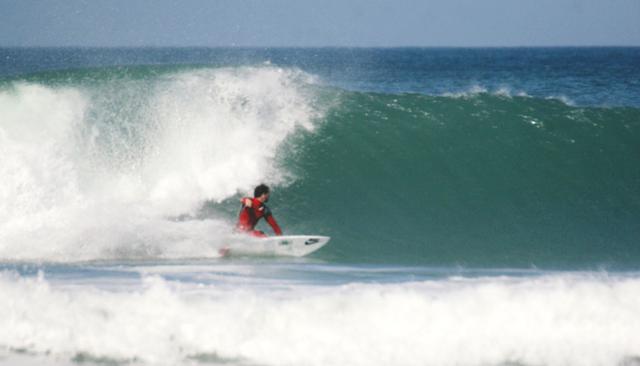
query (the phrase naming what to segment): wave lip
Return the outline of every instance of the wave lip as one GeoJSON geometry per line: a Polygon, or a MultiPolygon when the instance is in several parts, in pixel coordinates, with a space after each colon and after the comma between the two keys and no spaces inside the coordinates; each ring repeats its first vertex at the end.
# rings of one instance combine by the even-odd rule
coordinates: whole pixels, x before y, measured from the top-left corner
{"type": "Polygon", "coordinates": [[[110,291],[76,287],[56,288],[44,279],[17,278],[5,273],[0,279],[0,288],[9,301],[0,302],[0,346],[57,357],[71,357],[78,354],[117,360],[138,360],[153,364],[176,364],[199,355],[216,355],[219,359],[270,365],[294,364],[317,365],[387,365],[391,363],[407,365],[488,365],[514,363],[526,365],[614,365],[640,355],[640,348],[635,340],[640,321],[640,279],[633,277],[613,277],[582,275],[558,275],[535,278],[459,278],[387,285],[355,283],[338,287],[293,286],[275,291],[266,291],[244,287],[231,290],[227,287],[177,285],[157,277],[146,277],[141,290],[132,292],[110,291]]]}

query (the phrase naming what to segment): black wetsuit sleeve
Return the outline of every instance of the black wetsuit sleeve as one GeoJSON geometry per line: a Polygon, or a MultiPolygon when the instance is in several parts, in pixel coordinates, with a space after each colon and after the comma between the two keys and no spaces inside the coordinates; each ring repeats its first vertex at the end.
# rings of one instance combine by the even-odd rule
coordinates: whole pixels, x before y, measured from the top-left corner
{"type": "Polygon", "coordinates": [[[251,222],[254,226],[257,222],[257,218],[254,211],[252,207],[246,206],[243,203],[243,209],[247,210],[247,212],[251,221],[251,222]]]}
{"type": "Polygon", "coordinates": [[[276,235],[282,235],[282,231],[278,224],[277,223],[270,210],[267,206],[264,206],[264,216],[266,220],[272,228],[274,231],[276,235]]]}

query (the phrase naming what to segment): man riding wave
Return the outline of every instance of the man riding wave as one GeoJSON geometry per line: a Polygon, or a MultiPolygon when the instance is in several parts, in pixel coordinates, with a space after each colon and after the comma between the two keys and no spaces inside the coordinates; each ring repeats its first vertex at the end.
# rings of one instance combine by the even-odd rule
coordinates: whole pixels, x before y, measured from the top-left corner
{"type": "Polygon", "coordinates": [[[254,229],[261,217],[265,219],[271,227],[276,235],[282,235],[282,231],[273,216],[270,209],[264,204],[268,201],[270,192],[269,187],[263,184],[260,184],[254,189],[254,198],[246,197],[241,198],[241,208],[236,226],[236,230],[257,237],[265,237],[267,236],[264,232],[254,229]]]}

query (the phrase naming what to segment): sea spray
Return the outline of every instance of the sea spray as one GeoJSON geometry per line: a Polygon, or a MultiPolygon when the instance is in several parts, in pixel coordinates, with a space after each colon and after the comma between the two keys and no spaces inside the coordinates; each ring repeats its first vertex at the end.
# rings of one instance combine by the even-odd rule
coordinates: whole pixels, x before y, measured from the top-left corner
{"type": "Polygon", "coordinates": [[[130,257],[161,257],[177,251],[180,256],[211,256],[212,242],[230,229],[224,219],[212,218],[199,222],[177,223],[172,217],[196,212],[205,201],[220,201],[239,192],[246,192],[259,182],[286,183],[288,175],[275,156],[287,137],[299,131],[311,131],[320,112],[313,105],[313,96],[304,86],[313,82],[311,77],[299,71],[267,67],[195,70],[143,80],[100,79],[93,85],[50,86],[21,82],[0,91],[0,106],[3,117],[0,133],[1,162],[0,257],[10,260],[79,260],[130,257]]]}

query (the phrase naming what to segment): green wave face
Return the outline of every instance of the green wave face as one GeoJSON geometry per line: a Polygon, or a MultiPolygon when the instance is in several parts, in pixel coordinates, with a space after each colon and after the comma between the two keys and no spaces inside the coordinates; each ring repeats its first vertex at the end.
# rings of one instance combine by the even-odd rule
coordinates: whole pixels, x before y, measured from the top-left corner
{"type": "Polygon", "coordinates": [[[640,149],[640,111],[632,108],[576,108],[555,100],[481,94],[459,97],[436,97],[417,95],[389,95],[341,92],[338,106],[329,112],[317,133],[297,141],[297,152],[287,160],[300,178],[296,183],[277,192],[279,215],[287,218],[294,230],[325,233],[335,238],[324,253],[325,258],[336,260],[493,266],[559,266],[636,265],[640,259],[640,149]]]}

